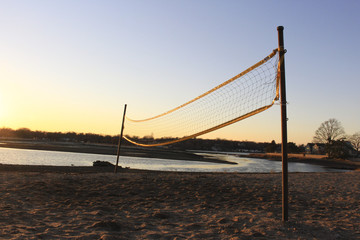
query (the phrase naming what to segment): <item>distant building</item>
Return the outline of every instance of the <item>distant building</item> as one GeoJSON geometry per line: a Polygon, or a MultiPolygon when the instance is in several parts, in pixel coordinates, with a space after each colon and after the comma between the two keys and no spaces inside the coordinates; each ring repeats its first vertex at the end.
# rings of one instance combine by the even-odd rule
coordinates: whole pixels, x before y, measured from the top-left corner
{"type": "Polygon", "coordinates": [[[305,148],[305,152],[309,154],[323,154],[327,153],[325,151],[325,144],[321,143],[308,143],[305,148]]]}
{"type": "Polygon", "coordinates": [[[351,156],[357,156],[358,154],[359,153],[355,150],[357,149],[354,149],[352,145],[349,141],[345,141],[345,151],[347,151],[347,153],[351,156]]]}
{"type": "MultiPolygon", "coordinates": [[[[326,154],[326,144],[320,143],[308,143],[305,148],[305,152],[309,154],[326,154]]],[[[345,155],[356,156],[357,154],[356,150],[353,148],[350,142],[345,141],[343,142],[342,143],[342,151],[345,155]]]]}

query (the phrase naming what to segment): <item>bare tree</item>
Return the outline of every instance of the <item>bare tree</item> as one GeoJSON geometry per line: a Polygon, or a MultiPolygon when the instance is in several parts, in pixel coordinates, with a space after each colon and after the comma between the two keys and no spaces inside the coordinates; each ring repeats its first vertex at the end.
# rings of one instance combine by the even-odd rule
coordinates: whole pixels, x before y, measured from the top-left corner
{"type": "Polygon", "coordinates": [[[360,145],[360,132],[358,132],[354,134],[347,137],[347,139],[352,145],[357,152],[359,151],[360,145]]]}
{"type": "Polygon", "coordinates": [[[344,129],[341,124],[341,122],[336,119],[332,118],[322,123],[318,129],[316,130],[315,135],[313,138],[313,142],[318,143],[324,143],[329,144],[335,141],[342,140],[345,138],[345,133],[344,129]]]}
{"type": "Polygon", "coordinates": [[[320,126],[316,131],[312,142],[319,143],[325,143],[325,150],[329,158],[342,158],[344,159],[348,157],[348,152],[345,141],[345,132],[341,124],[338,120],[334,119],[330,119],[327,121],[323,122],[320,126]]]}

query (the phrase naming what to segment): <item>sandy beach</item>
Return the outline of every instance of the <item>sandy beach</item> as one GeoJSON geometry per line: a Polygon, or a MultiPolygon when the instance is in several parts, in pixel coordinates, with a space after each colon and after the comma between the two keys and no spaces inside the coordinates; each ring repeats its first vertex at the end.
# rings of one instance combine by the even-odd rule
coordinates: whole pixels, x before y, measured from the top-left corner
{"type": "Polygon", "coordinates": [[[42,169],[26,171],[26,165],[21,169],[0,171],[0,199],[0,239],[360,239],[360,171],[341,173],[290,173],[289,178],[289,222],[283,225],[281,221],[281,174],[200,173],[174,173],[128,170],[123,170],[116,174],[107,172],[97,173],[82,171],[73,172],[59,171],[46,171],[42,169]]]}

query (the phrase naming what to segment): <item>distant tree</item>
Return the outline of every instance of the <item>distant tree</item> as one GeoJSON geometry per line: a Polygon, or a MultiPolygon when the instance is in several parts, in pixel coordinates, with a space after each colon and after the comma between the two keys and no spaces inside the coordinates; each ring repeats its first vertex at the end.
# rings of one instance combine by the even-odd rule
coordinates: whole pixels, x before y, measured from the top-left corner
{"type": "Polygon", "coordinates": [[[1,128],[0,131],[0,137],[15,137],[15,131],[9,128],[1,128]]]}
{"type": "Polygon", "coordinates": [[[271,153],[276,152],[277,146],[275,140],[271,140],[273,141],[265,147],[265,152],[271,153]]]}
{"type": "Polygon", "coordinates": [[[32,138],[35,139],[40,140],[44,138],[45,138],[46,134],[45,132],[39,131],[31,131],[32,138]]]}
{"type": "Polygon", "coordinates": [[[291,153],[299,153],[299,148],[296,144],[292,142],[288,142],[288,152],[291,153]]]}
{"type": "Polygon", "coordinates": [[[354,134],[347,137],[347,139],[351,144],[357,152],[357,156],[359,154],[358,151],[359,153],[360,143],[360,132],[358,132],[354,134]]]}
{"type": "Polygon", "coordinates": [[[47,139],[53,141],[59,141],[61,139],[63,134],[60,132],[47,132],[46,135],[47,139]]]}
{"type": "Polygon", "coordinates": [[[76,141],[77,135],[77,133],[73,132],[68,132],[64,134],[64,137],[70,140],[71,141],[76,141]]]}
{"type": "Polygon", "coordinates": [[[22,138],[32,138],[32,131],[30,129],[26,128],[20,128],[16,130],[15,129],[15,133],[17,137],[22,138]]]}
{"type": "Polygon", "coordinates": [[[328,145],[327,143],[325,148],[327,152],[329,158],[336,158],[347,159],[345,158],[349,157],[349,145],[343,139],[341,140],[332,140],[328,145]]]}
{"type": "Polygon", "coordinates": [[[298,148],[298,149],[300,153],[304,153],[305,152],[305,148],[306,148],[304,144],[301,144],[298,148]]]}
{"type": "Polygon", "coordinates": [[[314,143],[322,143],[326,144],[326,145],[325,149],[327,153],[329,158],[336,158],[341,157],[342,159],[345,155],[343,154],[344,150],[340,149],[345,148],[344,141],[345,137],[345,133],[344,129],[341,124],[341,122],[336,119],[332,118],[322,123],[318,129],[316,131],[313,140],[314,143]]]}
{"type": "Polygon", "coordinates": [[[341,124],[341,122],[336,119],[332,118],[322,123],[318,129],[316,131],[313,140],[314,143],[324,143],[329,144],[333,141],[341,140],[345,138],[345,133],[344,129],[341,124]]]}

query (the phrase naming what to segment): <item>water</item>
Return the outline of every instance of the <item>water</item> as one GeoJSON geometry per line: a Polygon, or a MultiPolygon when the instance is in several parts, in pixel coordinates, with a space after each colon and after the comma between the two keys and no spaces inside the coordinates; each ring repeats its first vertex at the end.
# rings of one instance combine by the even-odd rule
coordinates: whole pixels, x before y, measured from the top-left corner
{"type": "MultiPolygon", "coordinates": [[[[206,156],[238,163],[237,165],[223,164],[194,161],[173,160],[153,158],[129,157],[121,156],[119,160],[119,165],[123,167],[129,167],[133,169],[146,169],[151,170],[174,171],[199,172],[256,172],[260,173],[273,172],[282,172],[281,162],[253,158],[239,157],[234,155],[220,154],[211,154],[205,153],[206,156]]],[[[109,155],[78,153],[52,151],[32,150],[5,148],[0,148],[0,163],[5,164],[41,165],[66,166],[92,166],[93,162],[98,160],[116,163],[116,156],[109,155]]],[[[337,172],[342,170],[330,169],[315,165],[300,163],[289,163],[289,172],[337,172]]]]}

